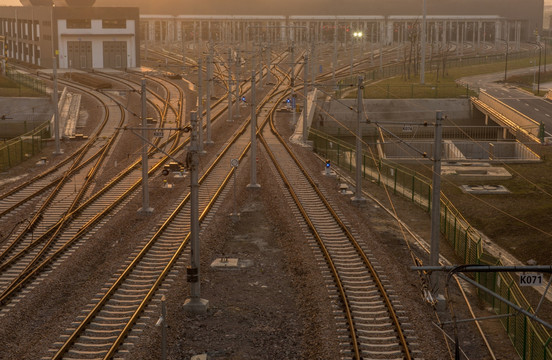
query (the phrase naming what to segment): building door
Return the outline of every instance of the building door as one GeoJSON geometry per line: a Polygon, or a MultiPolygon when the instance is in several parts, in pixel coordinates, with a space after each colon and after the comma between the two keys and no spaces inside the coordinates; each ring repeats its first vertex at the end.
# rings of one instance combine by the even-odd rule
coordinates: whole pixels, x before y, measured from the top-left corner
{"type": "Polygon", "coordinates": [[[125,41],[103,41],[103,49],[104,67],[106,68],[125,69],[127,66],[127,45],[125,41]]]}
{"type": "Polygon", "coordinates": [[[92,41],[67,41],[68,51],[68,64],[69,68],[86,70],[92,68],[92,41]]]}

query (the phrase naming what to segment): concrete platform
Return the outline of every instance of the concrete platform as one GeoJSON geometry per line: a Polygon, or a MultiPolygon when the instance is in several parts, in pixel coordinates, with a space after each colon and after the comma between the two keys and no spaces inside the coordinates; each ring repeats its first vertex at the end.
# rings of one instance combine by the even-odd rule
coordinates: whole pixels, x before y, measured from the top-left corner
{"type": "Polygon", "coordinates": [[[211,264],[211,268],[215,269],[224,270],[236,270],[249,267],[253,265],[253,261],[248,259],[228,258],[218,258],[214,260],[211,264]]]}
{"type": "Polygon", "coordinates": [[[442,175],[453,176],[462,179],[487,181],[506,180],[511,178],[512,176],[505,168],[492,166],[488,163],[464,163],[450,164],[444,163],[442,166],[442,175]]]}
{"type": "Polygon", "coordinates": [[[461,185],[460,188],[464,193],[477,194],[510,194],[510,191],[502,185],[461,185]]]}
{"type": "Polygon", "coordinates": [[[214,268],[222,268],[226,269],[239,268],[239,259],[235,258],[217,258],[211,263],[211,267],[214,268]]]}

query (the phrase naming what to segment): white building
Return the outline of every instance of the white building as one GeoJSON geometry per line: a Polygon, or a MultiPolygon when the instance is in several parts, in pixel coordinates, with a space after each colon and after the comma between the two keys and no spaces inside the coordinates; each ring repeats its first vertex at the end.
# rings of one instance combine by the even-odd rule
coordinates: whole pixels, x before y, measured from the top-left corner
{"type": "Polygon", "coordinates": [[[139,8],[65,6],[25,6],[21,7],[0,7],[0,41],[4,42],[4,57],[43,67],[53,67],[53,56],[57,54],[59,67],[87,70],[95,68],[115,68],[120,69],[139,66],[139,39],[136,35],[139,24],[139,8]]]}

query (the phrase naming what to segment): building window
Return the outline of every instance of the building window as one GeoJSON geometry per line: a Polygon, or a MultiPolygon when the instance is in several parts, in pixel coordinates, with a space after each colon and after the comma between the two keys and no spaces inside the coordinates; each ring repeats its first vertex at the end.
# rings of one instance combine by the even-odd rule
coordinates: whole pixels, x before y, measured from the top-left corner
{"type": "Polygon", "coordinates": [[[126,29],[126,20],[124,19],[103,19],[102,22],[102,28],[107,29],[126,29]]]}
{"type": "Polygon", "coordinates": [[[40,25],[38,21],[35,21],[33,25],[34,31],[33,30],[34,35],[34,39],[35,41],[39,41],[40,39],[40,25]]]}
{"type": "Polygon", "coordinates": [[[68,19],[66,20],[67,28],[70,29],[90,29],[91,27],[91,20],[89,19],[68,19]]]}

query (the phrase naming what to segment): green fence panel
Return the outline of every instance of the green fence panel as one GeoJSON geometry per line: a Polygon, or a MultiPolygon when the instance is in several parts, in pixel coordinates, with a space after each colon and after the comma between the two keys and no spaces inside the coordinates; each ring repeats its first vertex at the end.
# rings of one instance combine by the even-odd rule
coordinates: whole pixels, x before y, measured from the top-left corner
{"type": "MultiPolygon", "coordinates": [[[[396,164],[387,162],[363,152],[364,176],[387,186],[393,186],[393,191],[402,195],[417,204],[429,213],[431,204],[431,185],[430,180],[408,169],[396,164]]],[[[440,223],[442,232],[453,248],[458,256],[462,257],[465,264],[477,264],[500,265],[500,261],[492,256],[483,252],[481,238],[446,198],[442,197],[441,201],[442,207],[440,223]]],[[[539,324],[534,324],[526,316],[518,315],[500,319],[516,350],[523,359],[552,359],[551,337],[547,329],[539,324]]],[[[530,305],[519,288],[516,281],[510,273],[479,273],[476,278],[484,286],[522,308],[530,310],[530,305]]],[[[348,153],[351,165],[355,149],[352,145],[320,133],[311,131],[316,152],[325,152],[327,158],[335,158],[338,166],[342,164],[341,153],[348,153]]],[[[511,310],[510,306],[498,300],[489,294],[479,291],[480,298],[489,303],[497,314],[510,314],[511,310]]],[[[352,173],[353,167],[345,164],[341,167],[352,173]]]]}

